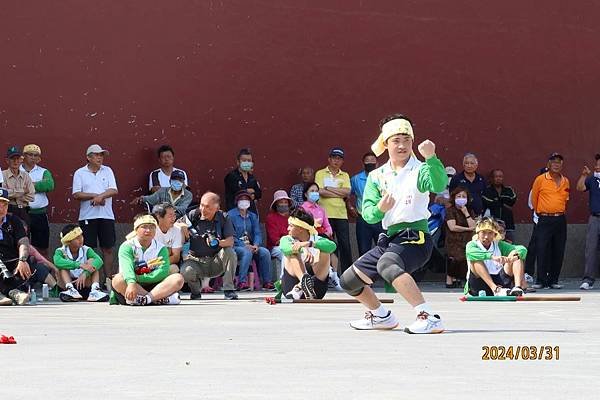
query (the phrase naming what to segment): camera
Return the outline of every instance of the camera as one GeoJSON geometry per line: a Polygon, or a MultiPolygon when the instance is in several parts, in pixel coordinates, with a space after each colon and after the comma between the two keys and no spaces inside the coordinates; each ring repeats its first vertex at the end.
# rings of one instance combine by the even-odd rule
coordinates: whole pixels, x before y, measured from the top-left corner
{"type": "Polygon", "coordinates": [[[8,269],[4,263],[0,260],[0,277],[2,277],[2,279],[7,280],[13,278],[14,276],[12,272],[8,270],[8,269]]]}
{"type": "Polygon", "coordinates": [[[190,237],[194,239],[198,239],[200,236],[196,228],[189,228],[190,237]]]}
{"type": "Polygon", "coordinates": [[[211,248],[215,249],[219,247],[219,240],[216,235],[212,232],[205,232],[201,237],[206,240],[206,242],[210,248],[211,248]]]}

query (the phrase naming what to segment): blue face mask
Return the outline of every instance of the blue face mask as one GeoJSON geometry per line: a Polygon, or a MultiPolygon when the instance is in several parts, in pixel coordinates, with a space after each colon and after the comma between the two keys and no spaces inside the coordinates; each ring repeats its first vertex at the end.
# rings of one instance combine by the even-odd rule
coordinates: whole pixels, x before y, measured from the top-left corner
{"type": "Polygon", "coordinates": [[[309,192],[307,197],[310,202],[315,203],[319,201],[320,197],[320,196],[319,192],[309,192]]]}
{"type": "Polygon", "coordinates": [[[182,181],[176,180],[171,180],[170,183],[171,189],[175,191],[181,191],[184,185],[182,181]]]}
{"type": "Polygon", "coordinates": [[[245,172],[252,170],[253,166],[253,162],[251,161],[244,161],[240,162],[240,167],[242,171],[247,171],[245,172]]]}

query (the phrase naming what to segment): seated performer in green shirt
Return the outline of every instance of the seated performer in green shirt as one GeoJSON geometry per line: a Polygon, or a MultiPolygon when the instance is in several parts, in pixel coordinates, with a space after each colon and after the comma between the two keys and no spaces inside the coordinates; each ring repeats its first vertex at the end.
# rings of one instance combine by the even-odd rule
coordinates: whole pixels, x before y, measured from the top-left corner
{"type": "Polygon", "coordinates": [[[288,220],[288,235],[281,237],[280,242],[280,248],[284,256],[283,263],[284,267],[282,279],[282,291],[286,298],[293,299],[322,299],[327,292],[330,263],[330,255],[336,250],[336,245],[333,241],[319,236],[314,224],[313,216],[300,208],[292,212],[288,220]]]}
{"type": "Polygon", "coordinates": [[[479,291],[484,290],[487,296],[500,295],[506,295],[519,296],[523,294],[524,276],[524,261],[528,252],[524,246],[511,244],[503,241],[496,222],[491,218],[483,218],[476,223],[476,234],[466,247],[466,255],[468,268],[466,292],[474,296],[478,296],[479,291]]]}
{"type": "Polygon", "coordinates": [[[184,283],[183,275],[176,273],[169,275],[170,271],[169,250],[154,238],[158,224],[152,215],[140,215],[135,218],[134,231],[127,235],[126,241],[120,246],[118,255],[119,261],[119,272],[112,280],[111,304],[145,305],[156,304],[164,304],[175,305],[180,303],[179,291],[184,283]]]}

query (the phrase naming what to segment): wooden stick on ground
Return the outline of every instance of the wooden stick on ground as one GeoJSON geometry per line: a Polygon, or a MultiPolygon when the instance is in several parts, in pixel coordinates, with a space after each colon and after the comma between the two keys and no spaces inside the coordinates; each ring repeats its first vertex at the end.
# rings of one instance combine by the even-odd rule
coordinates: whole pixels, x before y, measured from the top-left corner
{"type": "Polygon", "coordinates": [[[467,301],[472,302],[472,301],[483,302],[505,302],[528,301],[579,301],[582,299],[578,296],[566,296],[553,295],[549,296],[480,296],[463,296],[458,299],[463,302],[467,301]]]}
{"type": "MultiPolygon", "coordinates": [[[[277,299],[269,297],[264,300],[269,304],[282,303],[294,303],[317,304],[356,304],[360,302],[355,299],[300,299],[296,300],[281,298],[283,299],[277,299]]],[[[394,299],[380,299],[380,303],[385,303],[387,304],[394,303],[394,299]]]]}

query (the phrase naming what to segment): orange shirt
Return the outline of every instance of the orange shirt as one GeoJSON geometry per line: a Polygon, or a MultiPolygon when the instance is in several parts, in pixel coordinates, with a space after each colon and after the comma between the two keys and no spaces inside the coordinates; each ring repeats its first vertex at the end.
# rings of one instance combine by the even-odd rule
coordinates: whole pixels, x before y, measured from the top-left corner
{"type": "Polygon", "coordinates": [[[531,198],[534,209],[537,214],[544,213],[564,213],[566,210],[567,201],[569,200],[570,186],[569,180],[563,175],[558,186],[549,173],[544,173],[546,174],[539,175],[534,181],[532,189],[532,198],[531,198]]]}

